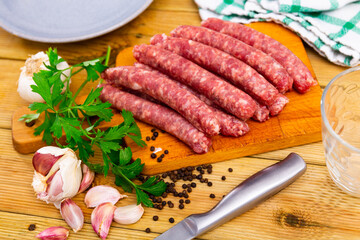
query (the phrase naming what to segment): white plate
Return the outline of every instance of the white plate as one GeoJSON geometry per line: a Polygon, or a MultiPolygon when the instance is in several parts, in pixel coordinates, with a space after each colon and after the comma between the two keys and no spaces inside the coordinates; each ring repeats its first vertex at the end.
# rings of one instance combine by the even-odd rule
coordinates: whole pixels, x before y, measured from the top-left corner
{"type": "Polygon", "coordinates": [[[0,0],[0,27],[13,34],[26,39],[42,42],[57,43],[71,42],[83,40],[100,36],[124,25],[136,17],[146,9],[153,0],[0,0]]]}

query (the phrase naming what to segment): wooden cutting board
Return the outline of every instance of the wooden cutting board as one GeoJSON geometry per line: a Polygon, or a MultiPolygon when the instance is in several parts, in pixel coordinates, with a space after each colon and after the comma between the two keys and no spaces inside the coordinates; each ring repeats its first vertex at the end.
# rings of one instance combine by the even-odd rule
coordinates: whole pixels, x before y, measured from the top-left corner
{"type": "MultiPolygon", "coordinates": [[[[192,150],[179,140],[171,135],[157,130],[159,134],[155,141],[151,140],[146,142],[148,146],[143,148],[139,147],[128,138],[125,139],[127,144],[132,149],[134,158],[139,158],[145,163],[144,174],[151,175],[177,169],[184,167],[216,162],[270,151],[304,144],[319,141],[321,140],[321,126],[320,103],[322,91],[319,86],[313,86],[310,91],[305,94],[300,94],[294,91],[285,94],[290,101],[280,115],[274,117],[263,123],[258,123],[249,119],[250,132],[244,136],[238,138],[219,136],[212,137],[213,145],[207,154],[196,154],[192,150]],[[152,146],[163,149],[156,154],[159,156],[166,150],[170,151],[159,164],[157,160],[150,157],[151,153],[150,148],[152,146]]],[[[310,70],[314,78],[315,75],[300,38],[295,34],[279,25],[272,23],[254,23],[249,26],[270,36],[287,46],[292,51],[303,61],[310,70]]],[[[30,111],[25,107],[14,113],[12,124],[13,142],[15,149],[22,153],[30,153],[45,145],[41,140],[41,136],[33,137],[33,128],[40,124],[40,120],[32,127],[26,127],[23,122],[19,122],[17,118],[30,111]]],[[[131,65],[136,61],[132,56],[132,48],[126,48],[118,54],[116,61],[116,66],[127,65],[131,65]]],[[[144,141],[147,136],[151,137],[153,127],[140,121],[137,121],[142,133],[144,141]]],[[[109,123],[105,123],[100,127],[104,128],[121,123],[122,119],[119,113],[115,111],[116,113],[113,120],[109,123]]]]}

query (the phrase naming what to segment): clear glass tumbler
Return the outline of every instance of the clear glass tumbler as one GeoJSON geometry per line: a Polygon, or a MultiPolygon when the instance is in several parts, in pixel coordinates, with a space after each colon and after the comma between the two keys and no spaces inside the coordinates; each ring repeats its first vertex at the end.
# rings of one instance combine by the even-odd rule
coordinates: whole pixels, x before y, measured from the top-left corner
{"type": "Polygon", "coordinates": [[[326,163],[331,177],[338,186],[344,191],[354,196],[360,197],[360,66],[346,70],[333,78],[324,90],[321,101],[322,129],[322,135],[325,151],[326,163]]]}

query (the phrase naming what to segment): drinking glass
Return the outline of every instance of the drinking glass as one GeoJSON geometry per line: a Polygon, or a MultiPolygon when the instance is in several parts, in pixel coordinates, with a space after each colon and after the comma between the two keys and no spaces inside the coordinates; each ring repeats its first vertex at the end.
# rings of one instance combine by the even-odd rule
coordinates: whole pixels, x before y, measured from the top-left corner
{"type": "Polygon", "coordinates": [[[325,152],[326,163],[331,177],[338,187],[344,191],[354,196],[360,197],[360,66],[346,70],[334,77],[326,87],[322,95],[321,104],[322,126],[322,135],[325,152]]]}

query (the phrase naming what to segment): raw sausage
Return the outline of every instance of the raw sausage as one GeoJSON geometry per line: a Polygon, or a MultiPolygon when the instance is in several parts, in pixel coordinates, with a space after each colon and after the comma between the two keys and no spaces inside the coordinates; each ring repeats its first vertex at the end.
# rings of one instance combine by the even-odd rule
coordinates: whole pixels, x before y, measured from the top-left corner
{"type": "Polygon", "coordinates": [[[279,101],[278,98],[286,99],[279,91],[250,66],[228,54],[220,50],[194,41],[180,38],[169,37],[164,34],[159,34],[152,37],[151,44],[158,46],[182,56],[207,69],[227,79],[235,85],[240,88],[251,96],[261,104],[266,105],[270,110],[270,114],[274,116],[280,113],[287,101],[279,101]],[[277,106],[272,107],[273,103],[277,106]]]}
{"type": "Polygon", "coordinates": [[[292,89],[293,80],[282,66],[273,58],[267,54],[235,38],[203,27],[191,26],[184,25],[176,28],[171,33],[172,37],[184,38],[196,41],[213,47],[221,50],[237,58],[252,67],[261,74],[278,89],[281,94],[292,89]]]}
{"type": "MultiPolygon", "coordinates": [[[[191,92],[192,93],[207,104],[209,105],[209,106],[213,111],[216,115],[220,125],[220,133],[225,136],[231,136],[236,137],[241,136],[245,134],[250,130],[246,122],[240,120],[236,118],[235,117],[225,113],[219,109],[215,107],[211,100],[207,99],[205,96],[198,93],[194,91],[194,90],[179,82],[176,82],[179,86],[191,92]]],[[[152,68],[146,65],[139,63],[135,63],[134,66],[138,68],[143,68],[158,74],[163,75],[163,74],[152,68]]]]}
{"type": "Polygon", "coordinates": [[[134,47],[133,53],[135,58],[140,62],[150,66],[163,72],[175,79],[189,86],[205,96],[230,113],[236,116],[242,120],[247,120],[252,116],[257,108],[256,103],[251,97],[239,89],[235,87],[211,73],[200,67],[194,63],[178,55],[165,50],[159,47],[142,44],[134,47]]]}
{"type": "Polygon", "coordinates": [[[124,109],[133,113],[134,117],[149,124],[153,125],[173,135],[192,148],[192,150],[197,153],[207,153],[211,145],[211,139],[209,138],[203,133],[199,131],[183,117],[174,111],[166,107],[146,100],[121,90],[108,84],[104,84],[100,97],[102,101],[109,101],[115,108],[120,110],[124,109]]]}
{"type": "Polygon", "coordinates": [[[229,35],[242,41],[268,54],[280,63],[287,71],[294,81],[294,87],[298,92],[303,93],[307,92],[312,85],[317,85],[317,81],[313,78],[309,70],[301,60],[293,53],[286,47],[274,39],[266,35],[244,25],[230,22],[219,19],[214,18],[210,18],[204,21],[203,21],[201,25],[219,32],[229,35]]]}
{"type": "Polygon", "coordinates": [[[107,80],[108,82],[117,86],[124,86],[131,89],[143,92],[160,101],[177,111],[196,127],[211,136],[219,134],[220,128],[219,122],[213,112],[205,103],[188,91],[180,87],[172,80],[165,76],[160,76],[150,71],[143,69],[139,69],[133,66],[119,66],[121,67],[110,68],[106,69],[102,75],[103,79],[107,80]]]}

